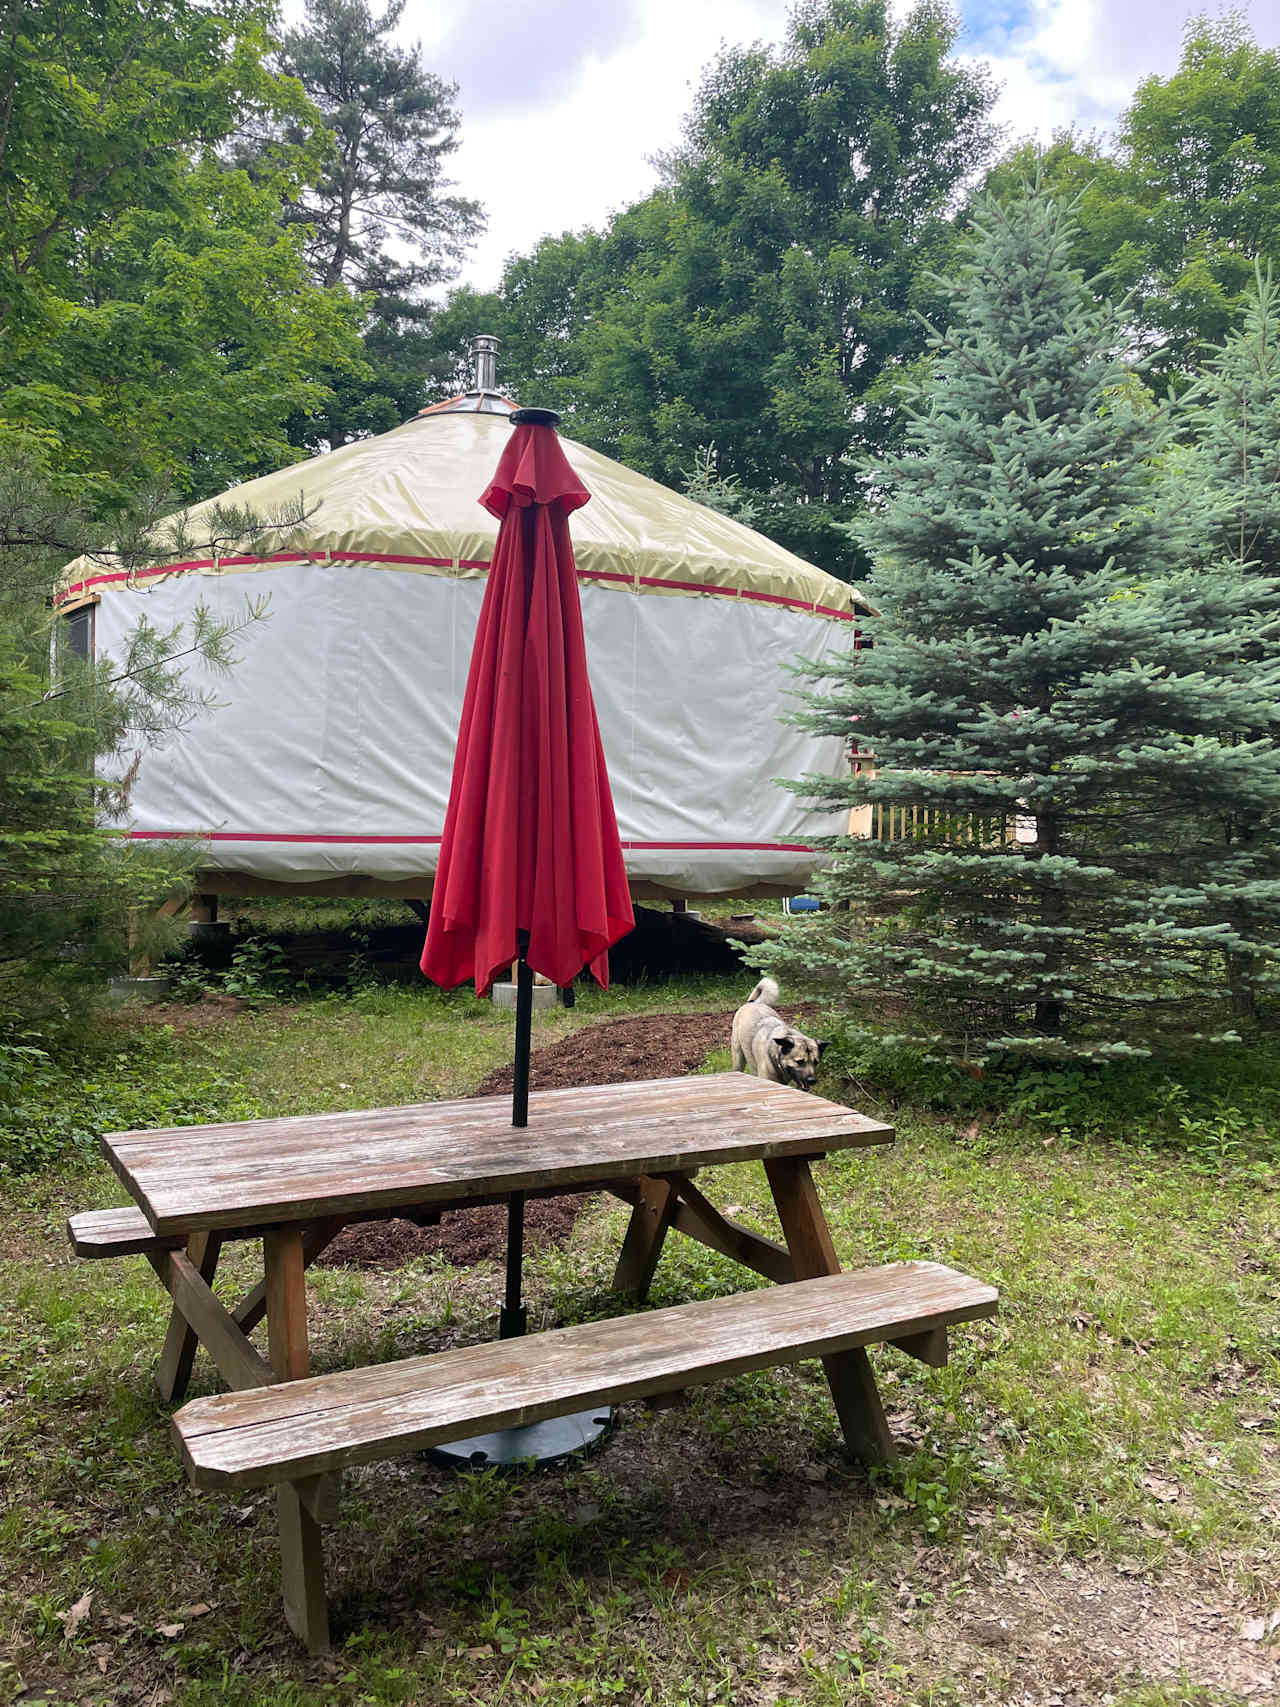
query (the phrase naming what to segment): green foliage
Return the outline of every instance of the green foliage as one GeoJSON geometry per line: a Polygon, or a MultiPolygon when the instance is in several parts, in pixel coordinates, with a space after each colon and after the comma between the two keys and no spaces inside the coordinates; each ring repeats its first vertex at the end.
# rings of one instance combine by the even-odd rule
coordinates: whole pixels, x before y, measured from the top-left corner
{"type": "Polygon", "coordinates": [[[0,251],[0,310],[8,330],[0,362],[0,422],[40,431],[93,509],[131,494],[146,477],[167,479],[184,498],[204,497],[294,455],[283,428],[292,411],[318,407],[326,390],[321,370],[352,371],[360,362],[355,305],[348,293],[311,284],[300,231],[281,225],[281,205],[320,169],[326,135],[296,82],[266,68],[271,9],[257,0],[236,0],[215,10],[202,0],[158,0],[143,23],[127,0],[86,7],[59,0],[3,0],[5,47],[0,69],[0,251]],[[228,165],[222,149],[247,123],[287,124],[291,135],[258,182],[228,165]]]}
{"type": "Polygon", "coordinates": [[[285,965],[283,952],[279,945],[271,941],[251,937],[239,942],[232,952],[229,966],[223,972],[211,971],[191,957],[166,962],[160,973],[167,979],[171,994],[180,1002],[195,1003],[214,991],[245,1000],[255,1006],[272,1003],[291,991],[298,994],[305,985],[298,987],[285,965]]]}
{"type": "MultiPolygon", "coordinates": [[[[1187,26],[1181,63],[1172,76],[1144,78],[1121,120],[1113,152],[1070,134],[1059,137],[1041,160],[1047,183],[1063,195],[1078,195],[1075,259],[1109,298],[1120,303],[1151,354],[1154,373],[1175,381],[1197,373],[1205,354],[1239,324],[1257,256],[1269,261],[1280,257],[1280,53],[1256,45],[1241,14],[1230,13],[1216,19],[1196,18],[1187,26]]],[[[1028,169],[1028,149],[1022,149],[995,174],[992,187],[1005,189],[1028,169]]]]}
{"type": "MultiPolygon", "coordinates": [[[[479,205],[451,192],[445,169],[460,143],[456,88],[426,70],[420,47],[402,48],[394,42],[405,0],[392,0],[377,18],[365,0],[308,0],[305,23],[285,33],[279,57],[281,72],[296,79],[322,116],[331,144],[317,180],[287,209],[289,221],[302,231],[313,276],[326,290],[345,285],[363,298],[364,363],[334,367],[323,408],[306,410],[294,423],[295,436],[310,449],[337,446],[354,437],[396,427],[422,405],[430,372],[426,327],[432,310],[423,293],[450,277],[483,224],[479,205]]],[[[246,151],[256,170],[271,162],[294,131],[287,119],[246,151]]]]}
{"type": "Polygon", "coordinates": [[[725,476],[720,472],[718,449],[713,443],[695,448],[693,464],[685,476],[685,493],[693,500],[725,514],[749,527],[754,526],[759,518],[759,504],[743,490],[741,482],[736,476],[725,476]]]}
{"type": "Polygon", "coordinates": [[[1231,1046],[1195,1049],[1184,1054],[1103,1061],[1005,1062],[977,1071],[934,1059],[867,1026],[844,1027],[836,1020],[826,1027],[830,1039],[823,1066],[828,1077],[852,1087],[855,1102],[934,1110],[956,1119],[958,1141],[982,1147],[993,1140],[981,1127],[995,1112],[1003,1125],[1036,1127],[1055,1140],[1104,1141],[1180,1155],[1191,1165],[1217,1176],[1228,1167],[1252,1171],[1262,1183],[1275,1178],[1277,1158],[1274,1134],[1280,1126],[1280,1050],[1270,1039],[1245,1050],[1231,1046]],[[959,1130],[965,1123],[973,1129],[968,1137],[959,1130]]]}
{"type": "Polygon", "coordinates": [[[0,1044],[0,1175],[29,1173],[63,1159],[94,1156],[102,1132],[251,1118],[260,1110],[215,1056],[176,1051],[171,1034],[158,1027],[144,1028],[59,1036],[53,1048],[0,1044]]]}
{"type": "MultiPolygon", "coordinates": [[[[0,1034],[13,1015],[61,1005],[125,966],[128,955],[127,927],[130,908],[155,907],[183,878],[180,859],[130,850],[100,827],[99,812],[119,795],[120,778],[99,779],[93,775],[93,758],[124,729],[132,694],[113,700],[109,690],[94,691],[100,670],[89,669],[68,700],[47,697],[45,677],[17,632],[0,628],[0,954],[0,1034]]],[[[37,646],[42,636],[37,628],[28,645],[37,646]]]]}
{"type": "Polygon", "coordinates": [[[495,301],[466,296],[434,329],[443,353],[484,322],[504,340],[503,379],[524,399],[555,403],[571,433],[669,484],[679,484],[702,445],[716,444],[720,476],[738,481],[763,530],[833,572],[850,577],[863,563],[845,525],[861,506],[862,486],[847,453],[890,441],[898,425],[892,399],[899,373],[922,350],[923,336],[915,310],[932,299],[922,269],[945,256],[951,243],[950,203],[989,149],[992,90],[984,73],[952,59],[956,22],[942,6],[923,0],[896,21],[882,0],[809,0],[795,11],[782,49],[727,48],[706,74],[688,120],[684,145],[664,164],[665,187],[595,232],[550,239],[508,268],[495,301]]]}
{"type": "Polygon", "coordinates": [[[828,812],[872,805],[921,809],[926,831],[894,842],[839,836],[819,892],[848,908],[790,927],[763,958],[832,991],[853,1011],[889,1013],[897,1035],[947,1059],[1118,1057],[1232,1033],[1241,987],[1253,998],[1280,983],[1280,873],[1268,837],[1233,834],[1234,825],[1271,822],[1280,803],[1280,756],[1271,735],[1280,712],[1276,582],[1237,563],[1197,564],[1189,548],[1197,507],[1165,481],[1169,422],[1126,384],[1120,326],[1071,266],[1072,223],[1053,198],[1029,191],[1007,204],[983,204],[966,264],[950,286],[949,329],[933,337],[931,371],[916,385],[906,452],[873,468],[889,500],[865,528],[882,616],[870,625],[874,647],[803,672],[816,681],[801,720],[816,733],[856,739],[877,754],[877,773],[802,780],[796,791],[828,812]]]}
{"type": "MultiPolygon", "coordinates": [[[[199,497],[297,455],[284,429],[292,414],[321,405],[330,375],[359,368],[358,306],[348,291],[311,283],[301,230],[282,222],[282,208],[321,167],[328,136],[296,81],[266,66],[274,10],[256,0],[159,0],[142,14],[126,0],[84,6],[0,0],[5,29],[0,72],[0,304],[6,335],[0,353],[0,1032],[56,1015],[126,965],[131,923],[181,887],[197,852],[132,848],[109,830],[125,803],[139,746],[179,730],[207,707],[208,695],[188,688],[184,661],[196,655],[216,671],[230,668],[238,629],[266,615],[264,602],[247,601],[242,619],[216,623],[203,608],[169,631],[141,621],[117,656],[82,662],[71,655],[44,605],[57,571],[78,552],[128,572],[193,548],[182,514],[157,523],[178,497],[199,497]],[[287,127],[288,136],[254,177],[228,163],[229,144],[249,125],[287,127]]],[[[222,505],[199,545],[243,550],[268,534],[277,545],[297,515],[259,518],[222,505]]]]}
{"type": "MultiPolygon", "coordinates": [[[[238,633],[269,614],[265,601],[247,600],[241,617],[219,621],[198,604],[187,622],[163,629],[142,618],[116,654],[82,659],[71,653],[65,629],[46,609],[45,594],[64,555],[102,537],[102,531],[67,503],[76,480],[55,474],[49,450],[37,435],[0,434],[0,1036],[88,1000],[110,975],[125,971],[130,954],[159,947],[166,931],[152,915],[159,903],[183,889],[199,852],[197,845],[133,844],[113,834],[112,824],[127,804],[136,755],[149,740],[177,735],[211,702],[211,690],[191,688],[184,666],[193,655],[216,674],[231,670],[238,633]]],[[[190,544],[181,515],[157,528],[148,505],[114,511],[119,541],[96,554],[101,561],[128,572],[190,544]]],[[[226,506],[212,520],[220,543],[258,539],[264,525],[244,512],[226,506]]]]}
{"type": "Polygon", "coordinates": [[[1187,458],[1187,471],[1208,504],[1202,544],[1206,557],[1229,556],[1242,568],[1255,567],[1266,576],[1280,573],[1280,291],[1270,271],[1258,265],[1249,291],[1245,294],[1243,320],[1208,357],[1202,378],[1184,397],[1182,413],[1192,446],[1187,458]]]}

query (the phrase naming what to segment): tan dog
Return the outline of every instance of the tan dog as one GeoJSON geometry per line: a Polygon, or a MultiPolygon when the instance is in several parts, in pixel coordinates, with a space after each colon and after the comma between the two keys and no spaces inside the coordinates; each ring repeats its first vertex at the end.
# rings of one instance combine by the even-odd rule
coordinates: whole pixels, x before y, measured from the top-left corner
{"type": "Polygon", "coordinates": [[[773,978],[761,979],[745,1003],[735,1013],[732,1024],[731,1044],[733,1068],[779,1083],[790,1083],[804,1090],[813,1089],[821,1056],[827,1046],[789,1025],[772,1007],[779,997],[779,987],[773,978]]]}

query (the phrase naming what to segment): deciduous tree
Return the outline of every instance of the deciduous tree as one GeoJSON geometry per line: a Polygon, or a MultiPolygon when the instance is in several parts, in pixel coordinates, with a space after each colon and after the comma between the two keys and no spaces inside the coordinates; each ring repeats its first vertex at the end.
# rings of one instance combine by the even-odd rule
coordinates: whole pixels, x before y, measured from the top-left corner
{"type": "MultiPolygon", "coordinates": [[[[1231,13],[1214,20],[1201,17],[1188,24],[1180,66],[1171,76],[1144,78],[1120,121],[1113,147],[1069,135],[1058,138],[1039,163],[1044,183],[1077,198],[1075,257],[1110,300],[1124,302],[1126,317],[1147,350],[1154,379],[1183,385],[1241,321],[1256,257],[1280,262],[1280,52],[1257,46],[1241,16],[1231,13]]],[[[993,174],[992,188],[1007,186],[1027,171],[1029,152],[1025,147],[993,174]]]]}

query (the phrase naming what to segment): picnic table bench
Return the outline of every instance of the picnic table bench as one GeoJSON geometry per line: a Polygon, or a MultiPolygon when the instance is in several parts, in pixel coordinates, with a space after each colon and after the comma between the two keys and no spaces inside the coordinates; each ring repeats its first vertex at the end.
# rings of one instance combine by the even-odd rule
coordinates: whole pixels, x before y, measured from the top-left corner
{"type": "Polygon", "coordinates": [[[821,1357],[849,1450],[867,1463],[887,1462],[894,1449],[865,1347],[885,1341],[935,1366],[946,1361],[948,1326],[995,1313],[995,1289],[935,1263],[897,1263],[842,1275],[809,1166],[832,1150],[891,1142],[893,1128],[813,1095],[736,1073],[533,1093],[527,1128],[512,1128],[507,1098],[473,1099],[340,1114],[110,1134],[103,1149],[137,1206],[72,1216],[68,1236],[82,1257],[144,1254],[173,1298],[173,1310],[156,1375],[164,1399],[182,1399],[201,1343],[233,1392],[188,1402],[172,1419],[179,1450],[197,1487],[277,1484],[285,1612],[289,1625],[313,1652],[329,1641],[320,1526],[332,1515],[335,1471],[480,1432],[560,1416],[597,1404],[660,1395],[750,1369],[821,1357]],[[695,1238],[780,1286],[354,1370],[311,1376],[306,1310],[305,1270],[346,1224],[395,1214],[430,1222],[450,1210],[506,1198],[609,1189],[632,1209],[612,1284],[637,1301],[644,1299],[669,1231],[695,1238]],[[693,1182],[702,1167],[749,1160],[763,1163],[785,1240],[779,1244],[725,1217],[693,1182]],[[263,1279],[229,1310],[211,1289],[224,1240],[262,1238],[263,1279]],[[267,1359],[247,1335],[266,1316],[267,1359]]]}

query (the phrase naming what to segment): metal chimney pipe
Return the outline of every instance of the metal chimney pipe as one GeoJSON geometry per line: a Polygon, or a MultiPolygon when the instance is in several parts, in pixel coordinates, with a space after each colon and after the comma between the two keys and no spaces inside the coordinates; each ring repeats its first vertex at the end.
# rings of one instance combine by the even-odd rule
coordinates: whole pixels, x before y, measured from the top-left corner
{"type": "Polygon", "coordinates": [[[496,361],[500,340],[494,335],[480,334],[473,339],[471,350],[475,365],[475,389],[480,392],[496,391],[496,361]]]}

